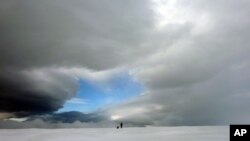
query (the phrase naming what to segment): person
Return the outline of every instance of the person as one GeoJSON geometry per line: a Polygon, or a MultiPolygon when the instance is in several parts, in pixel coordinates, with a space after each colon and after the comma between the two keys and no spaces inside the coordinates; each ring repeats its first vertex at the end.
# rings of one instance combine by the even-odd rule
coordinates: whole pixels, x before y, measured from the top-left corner
{"type": "Polygon", "coordinates": [[[123,128],[123,123],[121,121],[120,126],[120,128],[123,128]]]}

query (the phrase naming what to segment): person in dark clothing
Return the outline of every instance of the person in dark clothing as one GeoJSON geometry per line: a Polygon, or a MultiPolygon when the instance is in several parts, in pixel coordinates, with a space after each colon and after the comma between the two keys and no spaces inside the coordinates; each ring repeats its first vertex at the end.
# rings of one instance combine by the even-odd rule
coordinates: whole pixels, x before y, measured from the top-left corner
{"type": "Polygon", "coordinates": [[[123,123],[121,121],[120,126],[120,128],[123,128],[123,123]]]}

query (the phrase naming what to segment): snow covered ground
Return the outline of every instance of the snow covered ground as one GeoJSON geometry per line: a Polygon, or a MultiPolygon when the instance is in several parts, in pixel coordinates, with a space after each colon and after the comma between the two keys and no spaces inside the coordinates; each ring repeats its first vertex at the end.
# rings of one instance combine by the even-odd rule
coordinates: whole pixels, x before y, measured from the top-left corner
{"type": "Polygon", "coordinates": [[[0,141],[229,141],[229,126],[198,126],[196,127],[157,127],[135,128],[125,128],[121,129],[109,128],[92,128],[70,129],[20,129],[16,130],[10,129],[0,129],[0,141]]]}

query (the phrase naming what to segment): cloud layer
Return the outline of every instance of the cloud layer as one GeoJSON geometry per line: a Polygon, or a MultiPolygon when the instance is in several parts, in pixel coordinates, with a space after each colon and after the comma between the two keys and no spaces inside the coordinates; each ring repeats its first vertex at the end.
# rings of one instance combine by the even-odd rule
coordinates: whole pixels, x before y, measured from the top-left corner
{"type": "Polygon", "coordinates": [[[250,49],[249,45],[250,27],[249,13],[250,5],[249,1],[219,0],[215,1],[197,0],[190,1],[186,0],[170,0],[166,1],[158,0],[144,1],[146,0],[133,1],[113,0],[108,2],[103,0],[79,1],[54,0],[34,1],[29,0],[24,2],[12,1],[0,1],[0,57],[0,114],[0,118],[15,117],[54,112],[61,108],[66,101],[74,97],[78,88],[78,79],[87,79],[105,85],[114,75],[118,75],[122,72],[126,72],[145,87],[145,91],[139,96],[133,99],[115,106],[102,107],[102,111],[115,120],[122,120],[138,126],[147,125],[211,125],[241,123],[249,123],[249,102],[250,66],[249,55],[250,49]]]}

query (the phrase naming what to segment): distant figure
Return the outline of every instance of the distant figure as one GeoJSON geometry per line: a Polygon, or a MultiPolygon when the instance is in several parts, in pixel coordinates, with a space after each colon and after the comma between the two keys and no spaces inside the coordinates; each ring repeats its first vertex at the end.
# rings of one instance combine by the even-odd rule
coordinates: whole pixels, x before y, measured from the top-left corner
{"type": "Polygon", "coordinates": [[[118,129],[119,129],[119,126],[115,127],[118,129]]]}
{"type": "Polygon", "coordinates": [[[120,126],[120,128],[123,128],[123,123],[121,121],[120,126]]]}

